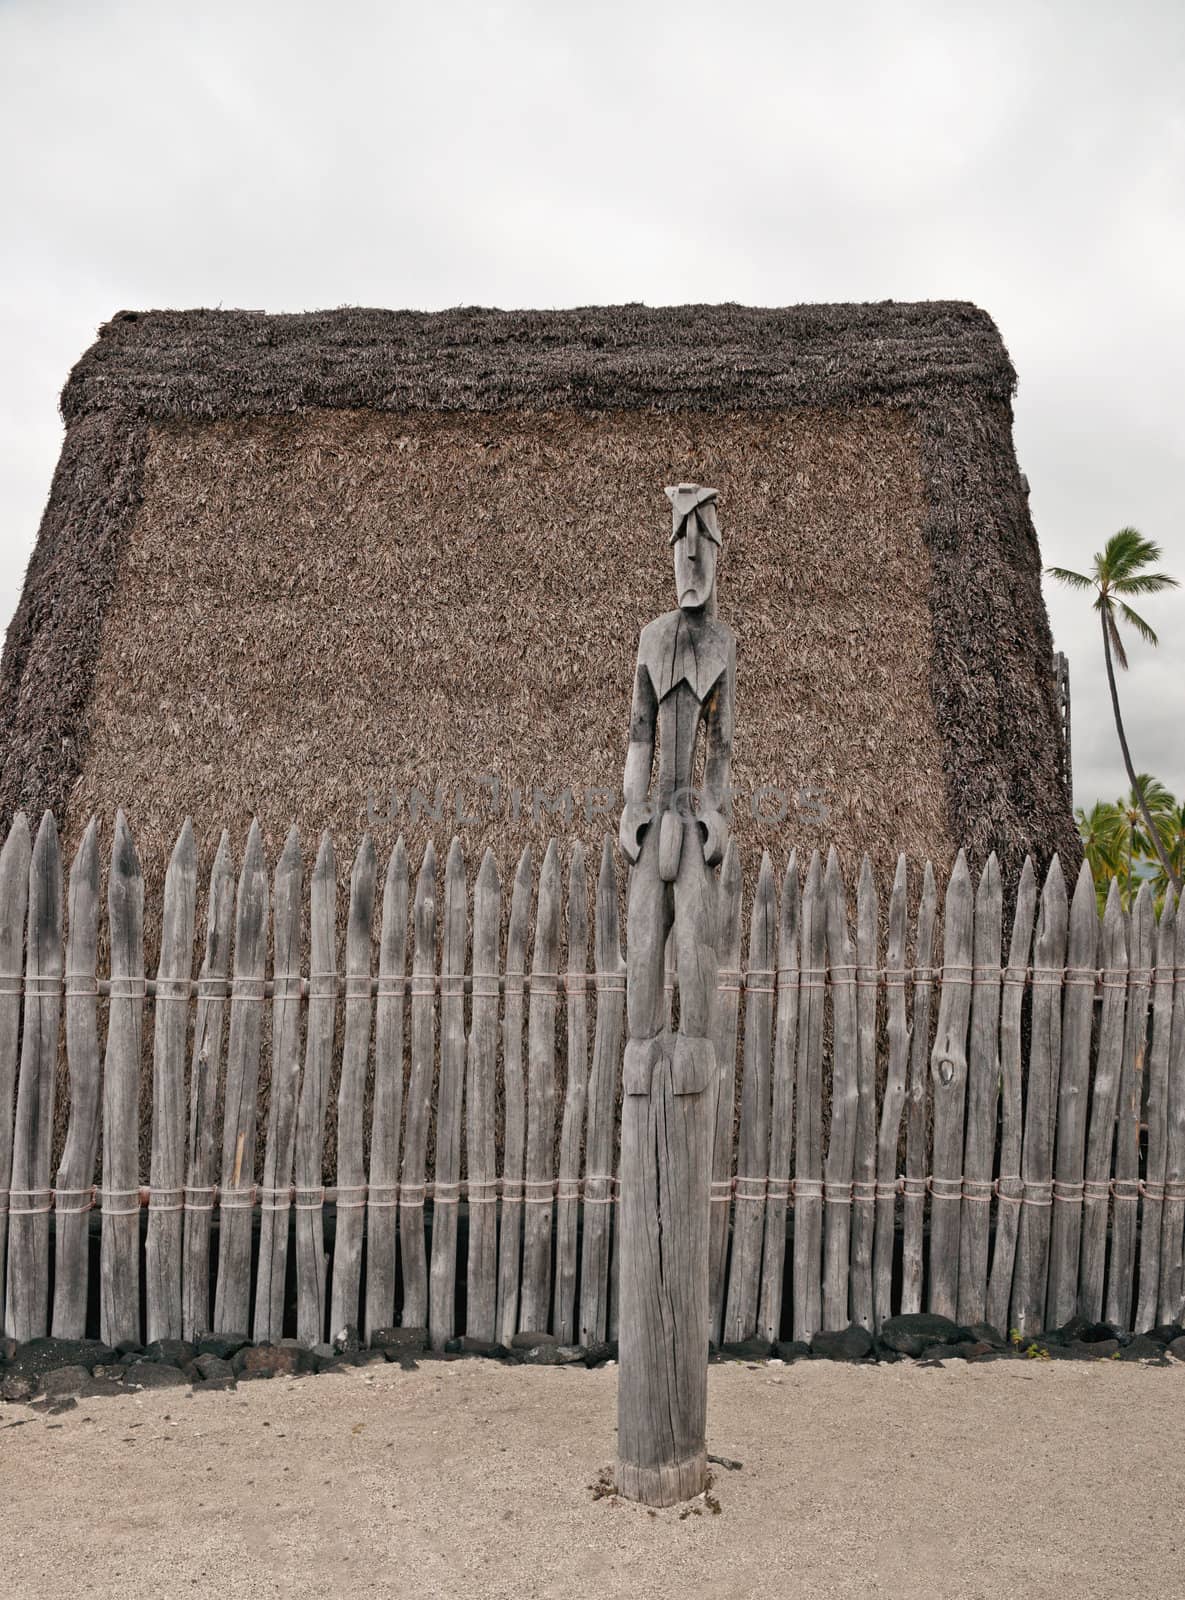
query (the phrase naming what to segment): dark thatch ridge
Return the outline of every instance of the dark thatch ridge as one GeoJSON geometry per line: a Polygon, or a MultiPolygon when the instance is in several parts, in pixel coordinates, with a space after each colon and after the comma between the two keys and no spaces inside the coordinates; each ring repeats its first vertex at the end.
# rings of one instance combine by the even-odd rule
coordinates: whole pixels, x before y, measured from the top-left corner
{"type": "Polygon", "coordinates": [[[992,319],[969,303],[888,304],[761,309],[731,305],[655,309],[634,306],[537,313],[463,309],[434,314],[354,309],[289,316],[214,311],[119,313],[75,368],[62,395],[67,438],[0,670],[0,825],[19,807],[63,811],[84,755],[94,663],[123,544],[135,513],[149,428],[164,421],[259,418],[319,408],[390,411],[625,410],[735,412],[884,405],[910,412],[923,439],[934,634],[932,689],[944,750],[951,832],[979,861],[994,847],[1013,865],[1030,849],[1043,863],[1056,848],[1075,862],[1078,846],[1058,757],[1051,635],[1039,588],[1040,557],[1010,438],[1014,371],[992,319]]]}

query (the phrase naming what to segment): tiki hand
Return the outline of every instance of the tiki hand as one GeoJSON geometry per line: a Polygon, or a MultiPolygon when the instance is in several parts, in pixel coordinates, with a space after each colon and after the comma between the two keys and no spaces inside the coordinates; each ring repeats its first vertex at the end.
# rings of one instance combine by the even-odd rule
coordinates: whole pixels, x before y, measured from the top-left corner
{"type": "Polygon", "coordinates": [[[619,838],[620,846],[625,857],[630,864],[636,863],[640,855],[643,837],[653,817],[653,807],[649,801],[627,801],[623,811],[619,827],[619,838]]]}
{"type": "Polygon", "coordinates": [[[703,832],[703,856],[707,865],[713,866],[721,862],[727,843],[729,830],[727,820],[723,814],[715,809],[706,808],[699,813],[698,820],[703,832]]]}

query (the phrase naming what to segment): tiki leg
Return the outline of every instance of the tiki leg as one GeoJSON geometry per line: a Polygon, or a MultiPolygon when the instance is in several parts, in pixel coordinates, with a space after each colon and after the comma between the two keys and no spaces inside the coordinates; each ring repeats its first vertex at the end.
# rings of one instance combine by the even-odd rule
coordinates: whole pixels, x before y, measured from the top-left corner
{"type": "MultiPolygon", "coordinates": [[[[706,875],[690,829],[683,854],[693,857],[686,871],[682,863],[675,888],[676,947],[680,952],[680,1015],[705,1031],[693,1037],[662,1034],[646,1086],[638,1074],[626,1088],[622,1122],[621,1285],[618,1488],[623,1495],[653,1505],[666,1505],[698,1495],[706,1486],[705,1428],[708,1340],[708,1226],[712,1119],[714,1112],[714,1055],[709,1038],[711,987],[703,995],[700,980],[709,975],[711,926],[696,920],[712,899],[705,896],[706,875]],[[691,994],[684,998],[684,973],[691,994]],[[681,929],[681,918],[695,925],[681,929]]],[[[661,1009],[662,953],[668,918],[647,916],[642,900],[643,887],[657,898],[666,887],[656,880],[639,887],[637,910],[653,951],[648,950],[643,983],[656,973],[654,1006],[661,1009]]],[[[649,1025],[655,1014],[648,989],[634,1003],[635,968],[629,974],[630,1022],[649,1025]]],[[[631,941],[636,938],[634,893],[631,888],[631,941]]]]}

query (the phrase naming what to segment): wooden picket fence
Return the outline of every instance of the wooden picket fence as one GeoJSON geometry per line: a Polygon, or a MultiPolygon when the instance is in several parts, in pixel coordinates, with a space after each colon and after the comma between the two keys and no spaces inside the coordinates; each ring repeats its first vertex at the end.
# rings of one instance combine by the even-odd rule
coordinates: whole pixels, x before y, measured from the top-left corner
{"type": "MultiPolygon", "coordinates": [[[[107,880],[106,975],[100,975],[100,832],[91,821],[64,884],[57,829],[47,813],[35,841],[19,816],[0,851],[0,1209],[0,1285],[7,1334],[147,1340],[211,1330],[317,1342],[345,1327],[426,1326],[437,1347],[459,1334],[494,1342],[531,1330],[590,1345],[615,1336],[615,1171],[625,996],[617,866],[607,839],[591,899],[582,845],[570,849],[566,891],[554,842],[536,875],[525,852],[512,882],[505,938],[500,870],[487,852],[470,893],[459,842],[448,851],[439,916],[437,859],[429,845],[412,894],[402,841],[380,877],[372,841],[363,838],[351,868],[343,966],[339,960],[337,871],[331,838],[321,838],[306,900],[300,844],[294,829],[269,879],[260,832],[252,827],[237,878],[225,833],[210,874],[203,962],[193,976],[197,849],[187,822],[165,877],[157,974],[145,978],[143,880],[129,826],[116,817],[107,880]],[[52,1135],[63,1004],[70,1119],[55,1180],[52,1135]],[[151,1063],[151,1167],[138,1164],[142,1059],[151,1063]],[[98,1325],[88,1325],[91,1209],[100,1211],[98,1325]],[[266,1007],[271,1016],[263,1170],[255,1168],[266,1007]],[[335,1185],[324,1186],[327,1106],[336,1085],[335,1185]]],[[[1127,915],[1114,888],[1101,920],[1088,867],[1069,896],[1056,858],[1040,888],[1030,862],[1016,884],[1005,960],[1004,885],[993,857],[975,884],[961,854],[943,895],[928,864],[912,912],[905,859],[898,861],[884,920],[868,860],[856,885],[854,923],[837,857],[790,860],[779,889],[767,855],[752,890],[746,960],[742,962],[742,872],[732,845],[720,876],[717,1100],[710,1266],[714,1339],[797,1337],[921,1308],[1030,1333],[1080,1314],[1139,1329],[1181,1319],[1185,1300],[1185,924],[1168,895],[1158,921],[1146,886],[1127,915]]]]}

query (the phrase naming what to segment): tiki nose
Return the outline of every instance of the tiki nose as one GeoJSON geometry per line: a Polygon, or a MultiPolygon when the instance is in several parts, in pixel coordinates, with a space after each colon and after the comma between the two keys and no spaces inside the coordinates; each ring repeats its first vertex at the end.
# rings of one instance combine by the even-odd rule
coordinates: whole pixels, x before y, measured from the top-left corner
{"type": "Polygon", "coordinates": [[[686,527],[687,555],[691,561],[695,561],[698,553],[698,517],[693,513],[687,519],[686,527]]]}

